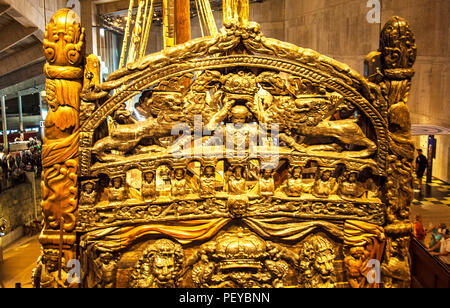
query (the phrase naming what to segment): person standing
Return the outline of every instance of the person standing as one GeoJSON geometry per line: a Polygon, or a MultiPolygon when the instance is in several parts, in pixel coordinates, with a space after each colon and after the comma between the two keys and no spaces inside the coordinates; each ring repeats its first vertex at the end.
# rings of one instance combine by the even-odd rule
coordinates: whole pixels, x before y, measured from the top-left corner
{"type": "Polygon", "coordinates": [[[418,189],[421,190],[422,190],[422,185],[423,177],[425,172],[428,167],[428,160],[426,156],[424,155],[422,150],[420,149],[418,149],[418,156],[416,159],[415,167],[416,171],[416,175],[418,180],[418,189]]]}

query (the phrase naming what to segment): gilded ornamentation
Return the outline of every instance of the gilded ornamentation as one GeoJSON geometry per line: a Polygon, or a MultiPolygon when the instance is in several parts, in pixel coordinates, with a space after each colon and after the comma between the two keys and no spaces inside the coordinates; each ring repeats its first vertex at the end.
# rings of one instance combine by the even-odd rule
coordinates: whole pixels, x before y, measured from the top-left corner
{"type": "Polygon", "coordinates": [[[46,29],[44,44],[44,50],[47,61],[44,70],[47,78],[46,85],[47,101],[49,105],[49,112],[45,122],[45,136],[42,157],[43,168],[42,187],[42,194],[43,198],[42,205],[45,222],[44,230],[59,229],[60,219],[64,218],[64,231],[69,232],[74,230],[78,198],[77,180],[79,123],[80,94],[82,87],[83,71],[82,64],[83,60],[84,32],[75,13],[67,8],[56,12],[46,29]]]}
{"type": "Polygon", "coordinates": [[[290,268],[289,262],[295,262],[295,254],[291,254],[280,246],[274,243],[267,242],[250,232],[240,229],[239,229],[220,235],[215,241],[207,243],[201,246],[199,250],[187,263],[195,265],[192,271],[192,279],[197,287],[220,288],[259,288],[286,287],[286,277],[290,268]]]}
{"type": "Polygon", "coordinates": [[[94,288],[115,288],[117,269],[117,262],[112,254],[108,252],[104,252],[99,255],[97,259],[94,260],[95,276],[94,288]]]}
{"type": "Polygon", "coordinates": [[[299,257],[299,263],[298,268],[300,275],[300,286],[304,288],[336,288],[336,282],[334,262],[336,257],[333,246],[329,240],[319,235],[315,235],[305,242],[302,245],[299,257]]]}
{"type": "Polygon", "coordinates": [[[408,220],[412,191],[412,144],[407,100],[414,72],[412,68],[417,52],[412,31],[406,21],[397,17],[391,19],[383,29],[379,52],[371,53],[380,67],[369,67],[369,72],[376,72],[367,79],[345,65],[313,51],[265,37],[257,23],[248,22],[248,0],[226,0],[224,26],[220,33],[167,48],[120,68],[101,83],[99,61],[95,56],[83,57],[83,30],[70,10],[59,11],[48,25],[44,45],[46,59],[47,93],[50,109],[45,125],[46,137],[43,153],[43,208],[45,224],[41,240],[45,249],[35,274],[41,286],[70,287],[65,281],[67,273],[63,260],[75,258],[75,251],[81,254],[83,286],[106,288],[121,286],[141,288],[210,287],[254,288],[259,287],[406,287],[411,273],[407,245],[411,227],[408,220]],[[367,282],[370,260],[382,261],[382,284],[367,282]],[[126,108],[133,100],[139,117],[126,108]]]}
{"type": "MultiPolygon", "coordinates": [[[[83,86],[84,58],[84,30],[81,26],[78,16],[72,11],[68,9],[62,9],[54,14],[46,28],[43,44],[43,50],[47,61],[44,67],[44,73],[46,77],[46,92],[49,111],[44,124],[45,136],[43,141],[42,156],[42,208],[44,221],[43,230],[40,236],[40,241],[43,247],[43,252],[35,272],[41,287],[59,288],[76,286],[79,281],[71,283],[67,282],[67,272],[65,260],[74,259],[75,231],[79,200],[86,204],[93,200],[93,191],[86,187],[89,193],[81,201],[78,195],[78,175],[80,124],[80,95],[83,86]]],[[[95,199],[90,205],[95,205],[95,199]]]]}
{"type": "Polygon", "coordinates": [[[369,277],[373,279],[372,283],[369,283],[368,277],[372,269],[368,264],[371,260],[381,261],[385,247],[386,238],[384,231],[381,227],[364,222],[358,221],[347,221],[344,227],[345,233],[344,264],[349,283],[352,288],[376,288],[380,287],[380,283],[375,280],[376,277],[369,277]]]}
{"type": "Polygon", "coordinates": [[[372,81],[378,83],[388,104],[386,109],[389,132],[389,151],[386,189],[387,217],[388,225],[386,229],[388,240],[386,256],[383,266],[385,278],[384,287],[402,287],[409,286],[410,274],[409,252],[406,248],[409,244],[409,237],[412,229],[409,221],[411,203],[413,199],[413,163],[415,147],[411,139],[411,120],[407,104],[413,76],[415,72],[413,67],[417,54],[417,47],[415,41],[415,36],[410,26],[406,20],[400,17],[392,17],[385,25],[381,34],[379,51],[368,56],[368,63],[379,63],[377,67],[369,67],[369,71],[379,73],[372,75],[372,81]],[[409,227],[404,227],[405,223],[410,225],[409,227]],[[392,247],[397,248],[393,252],[392,247]]]}

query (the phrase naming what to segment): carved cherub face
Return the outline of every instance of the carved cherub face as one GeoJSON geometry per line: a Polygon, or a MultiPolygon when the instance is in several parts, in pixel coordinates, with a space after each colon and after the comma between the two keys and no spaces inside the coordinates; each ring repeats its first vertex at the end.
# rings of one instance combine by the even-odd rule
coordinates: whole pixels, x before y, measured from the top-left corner
{"type": "Polygon", "coordinates": [[[232,123],[239,127],[246,123],[250,115],[250,113],[247,107],[243,106],[236,106],[231,109],[232,118],[231,116],[232,123]]]}

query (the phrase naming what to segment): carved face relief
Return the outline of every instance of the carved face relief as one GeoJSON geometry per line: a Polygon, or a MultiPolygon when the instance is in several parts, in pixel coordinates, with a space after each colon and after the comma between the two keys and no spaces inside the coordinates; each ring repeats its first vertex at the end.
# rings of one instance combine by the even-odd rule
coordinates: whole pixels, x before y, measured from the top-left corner
{"type": "Polygon", "coordinates": [[[299,263],[300,281],[300,285],[304,287],[335,288],[335,269],[334,265],[335,255],[331,242],[325,238],[319,235],[315,235],[305,242],[302,246],[299,263]]]}
{"type": "Polygon", "coordinates": [[[233,215],[237,217],[241,217],[242,216],[246,213],[249,205],[249,201],[248,196],[244,195],[238,195],[234,196],[230,196],[228,200],[228,206],[229,212],[233,215]]]}
{"type": "Polygon", "coordinates": [[[154,174],[151,172],[149,172],[145,174],[144,177],[145,181],[148,183],[152,183],[154,179],[154,174]]]}
{"type": "Polygon", "coordinates": [[[250,114],[249,110],[244,106],[234,106],[231,112],[232,113],[232,117],[231,119],[233,124],[235,124],[237,128],[242,127],[242,125],[246,123],[250,114]]]}
{"type": "Polygon", "coordinates": [[[114,178],[113,181],[113,186],[115,189],[119,189],[121,187],[122,183],[122,179],[120,178],[114,178]]]}
{"type": "Polygon", "coordinates": [[[161,284],[169,283],[173,278],[174,274],[175,264],[174,256],[170,255],[166,255],[161,254],[157,255],[156,255],[154,259],[152,273],[161,284]]]}
{"type": "Polygon", "coordinates": [[[130,281],[130,285],[135,288],[173,288],[177,286],[179,273],[184,259],[184,253],[182,247],[178,244],[166,239],[157,240],[157,241],[146,249],[134,269],[130,281]]]}

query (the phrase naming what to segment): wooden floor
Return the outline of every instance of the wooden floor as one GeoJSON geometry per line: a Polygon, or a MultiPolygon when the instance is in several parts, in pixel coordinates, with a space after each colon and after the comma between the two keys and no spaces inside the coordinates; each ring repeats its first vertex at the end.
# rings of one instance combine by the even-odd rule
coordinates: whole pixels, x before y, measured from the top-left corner
{"type": "Polygon", "coordinates": [[[21,239],[4,250],[3,255],[3,264],[0,264],[0,286],[3,288],[14,288],[17,283],[21,283],[22,288],[32,288],[31,276],[33,268],[36,266],[36,262],[40,254],[41,248],[40,244],[38,240],[38,235],[31,237],[26,237],[21,239]]]}

